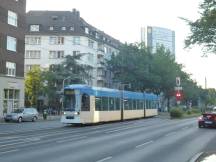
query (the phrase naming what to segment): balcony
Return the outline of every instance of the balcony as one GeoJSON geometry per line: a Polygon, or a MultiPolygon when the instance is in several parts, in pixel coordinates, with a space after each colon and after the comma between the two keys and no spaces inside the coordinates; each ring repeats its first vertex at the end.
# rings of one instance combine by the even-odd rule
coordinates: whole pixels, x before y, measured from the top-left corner
{"type": "Polygon", "coordinates": [[[104,57],[104,50],[101,49],[100,51],[98,48],[97,55],[99,58],[101,57],[104,57]]]}

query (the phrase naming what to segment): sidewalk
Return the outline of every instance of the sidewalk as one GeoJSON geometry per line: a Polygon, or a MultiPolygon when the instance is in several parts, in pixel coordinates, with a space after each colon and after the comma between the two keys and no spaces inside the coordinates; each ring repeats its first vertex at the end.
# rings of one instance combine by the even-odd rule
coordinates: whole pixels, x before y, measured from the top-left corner
{"type": "Polygon", "coordinates": [[[38,121],[44,121],[48,120],[46,121],[56,120],[60,120],[61,116],[59,115],[48,115],[46,120],[43,119],[43,115],[39,115],[38,121]]]}
{"type": "Polygon", "coordinates": [[[158,117],[162,119],[171,119],[170,116],[169,112],[159,112],[158,117]]]}

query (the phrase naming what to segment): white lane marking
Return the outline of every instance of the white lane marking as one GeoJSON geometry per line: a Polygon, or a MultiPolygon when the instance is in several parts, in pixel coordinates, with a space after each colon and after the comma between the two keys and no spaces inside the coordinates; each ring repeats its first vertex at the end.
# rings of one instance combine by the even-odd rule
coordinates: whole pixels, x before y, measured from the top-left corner
{"type": "Polygon", "coordinates": [[[26,138],[27,141],[31,142],[40,141],[42,139],[38,137],[33,137],[31,138],[26,138]]]}
{"type": "Polygon", "coordinates": [[[12,150],[0,152],[0,155],[9,153],[14,152],[20,151],[17,149],[14,150],[12,150]]]}
{"type": "Polygon", "coordinates": [[[113,129],[112,131],[112,129],[109,131],[105,131],[106,134],[109,134],[114,132],[118,132],[124,130],[130,129],[133,128],[138,128],[142,126],[131,126],[129,127],[125,127],[118,129],[113,129]]]}
{"type": "Polygon", "coordinates": [[[63,140],[56,141],[56,143],[70,142],[72,141],[79,140],[87,138],[87,136],[79,136],[81,137],[73,138],[72,139],[68,137],[67,139],[63,140]]]}
{"type": "Polygon", "coordinates": [[[173,135],[177,133],[176,131],[172,132],[171,132],[165,135],[165,137],[173,135]]]}
{"type": "Polygon", "coordinates": [[[25,139],[12,139],[14,140],[10,140],[0,141],[0,144],[5,143],[16,142],[21,141],[25,141],[25,139]]]}
{"type": "MultiPolygon", "coordinates": [[[[40,139],[38,138],[34,138],[36,139],[32,138],[31,139],[29,138],[28,140],[20,142],[12,143],[1,145],[1,147],[14,146],[12,145],[23,144],[28,144],[26,143],[35,144],[33,143],[37,144],[39,140],[40,142],[40,139]]],[[[41,143],[48,142],[57,141],[55,140],[61,139],[59,140],[67,138],[71,138],[76,137],[81,135],[79,134],[77,135],[76,135],[68,137],[62,137],[56,138],[53,140],[47,140],[41,141],[41,143]]],[[[80,136],[83,137],[85,136],[80,136]]]]}
{"type": "Polygon", "coordinates": [[[110,157],[107,157],[97,161],[95,162],[102,162],[106,161],[113,158],[111,157],[113,156],[108,156],[110,157]]]}
{"type": "Polygon", "coordinates": [[[151,140],[151,141],[146,142],[142,144],[136,146],[136,148],[139,148],[152,143],[155,142],[151,140]]]}
{"type": "MultiPolygon", "coordinates": [[[[23,144],[28,142],[24,142],[25,141],[21,142],[13,143],[1,145],[1,147],[13,146],[14,145],[19,144],[23,144]]],[[[27,141],[29,142],[31,141],[27,141]]]]}

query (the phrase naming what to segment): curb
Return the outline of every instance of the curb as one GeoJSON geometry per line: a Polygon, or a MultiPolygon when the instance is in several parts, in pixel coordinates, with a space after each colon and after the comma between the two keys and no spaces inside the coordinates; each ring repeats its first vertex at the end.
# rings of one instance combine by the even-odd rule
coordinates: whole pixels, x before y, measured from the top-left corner
{"type": "MultiPolygon", "coordinates": [[[[37,121],[39,122],[52,121],[56,120],[60,120],[61,116],[47,116],[47,118],[45,121],[42,116],[39,116],[37,121]]],[[[9,124],[5,122],[3,118],[0,118],[0,124],[9,124]]]]}

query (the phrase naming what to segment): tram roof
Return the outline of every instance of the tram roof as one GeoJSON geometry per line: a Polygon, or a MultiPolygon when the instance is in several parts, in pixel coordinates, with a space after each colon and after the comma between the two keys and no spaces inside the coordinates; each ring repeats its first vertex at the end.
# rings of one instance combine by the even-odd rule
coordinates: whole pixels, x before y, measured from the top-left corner
{"type": "Polygon", "coordinates": [[[137,92],[127,91],[123,91],[115,89],[106,88],[102,87],[92,87],[87,85],[79,84],[73,84],[65,87],[65,89],[69,89],[80,90],[80,92],[85,93],[87,93],[89,95],[93,95],[97,97],[121,97],[121,95],[123,95],[125,99],[144,99],[157,100],[158,98],[158,96],[152,93],[145,93],[137,92]]]}

